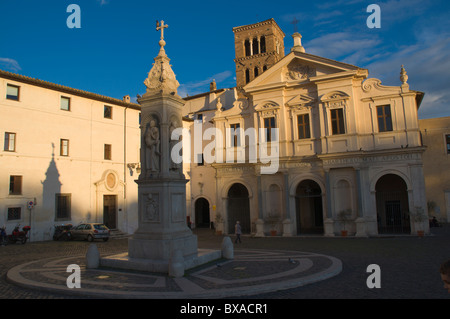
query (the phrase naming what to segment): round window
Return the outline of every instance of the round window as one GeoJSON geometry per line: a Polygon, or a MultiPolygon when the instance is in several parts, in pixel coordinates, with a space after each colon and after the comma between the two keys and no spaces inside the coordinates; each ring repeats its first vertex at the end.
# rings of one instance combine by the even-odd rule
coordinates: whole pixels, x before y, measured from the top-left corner
{"type": "Polygon", "coordinates": [[[106,178],[106,183],[108,188],[112,189],[115,188],[116,184],[116,177],[113,173],[109,173],[106,178]]]}

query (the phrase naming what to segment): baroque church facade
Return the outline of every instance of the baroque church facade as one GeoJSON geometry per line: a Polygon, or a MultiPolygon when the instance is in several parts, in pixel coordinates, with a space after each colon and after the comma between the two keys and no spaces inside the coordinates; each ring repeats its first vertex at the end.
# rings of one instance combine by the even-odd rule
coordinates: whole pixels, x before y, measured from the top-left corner
{"type": "MultiPolygon", "coordinates": [[[[272,18],[259,23],[233,28],[235,40],[236,88],[218,90],[212,82],[210,92],[186,98],[186,116],[194,120],[188,124],[192,135],[205,134],[211,127],[223,133],[215,136],[216,155],[213,162],[208,163],[200,149],[192,150],[189,176],[191,220],[198,228],[212,223],[225,233],[233,234],[236,221],[241,223],[243,232],[263,237],[273,232],[283,236],[306,234],[338,235],[343,228],[354,236],[369,236],[384,233],[415,233],[419,226],[416,219],[417,213],[427,213],[422,156],[424,150],[419,129],[418,110],[424,94],[409,88],[405,68],[399,66],[400,76],[399,86],[383,86],[380,80],[370,77],[367,69],[309,54],[301,44],[301,35],[294,32],[294,47],[284,56],[284,33],[272,18]],[[270,133],[274,127],[278,132],[277,144],[274,149],[278,155],[277,171],[266,174],[262,171],[268,162],[263,160],[261,150],[269,150],[273,143],[270,133]],[[258,162],[252,161],[250,157],[252,149],[260,150],[258,162]],[[244,133],[250,128],[255,128],[256,139],[244,133]],[[217,146],[224,149],[219,153],[217,146]]],[[[202,147],[204,153],[212,138],[204,138],[202,147]]]]}
{"type": "MultiPolygon", "coordinates": [[[[284,237],[308,234],[339,235],[342,229],[355,236],[370,236],[385,233],[415,233],[421,227],[428,231],[428,222],[418,223],[411,213],[428,212],[422,158],[425,150],[419,129],[418,110],[424,94],[409,88],[405,69],[400,67],[400,86],[384,86],[379,79],[370,78],[367,69],[309,54],[301,43],[301,34],[294,33],[294,47],[285,55],[284,33],[273,19],[233,28],[235,42],[236,88],[218,89],[213,81],[209,92],[185,98],[183,127],[190,133],[190,150],[182,149],[191,160],[183,162],[183,172],[187,179],[187,220],[195,227],[212,227],[226,234],[233,234],[236,221],[240,221],[244,233],[265,237],[274,232],[284,237]]],[[[16,224],[32,224],[31,240],[51,240],[55,225],[63,223],[104,222],[111,228],[132,234],[138,227],[138,191],[136,181],[141,171],[142,158],[141,145],[141,109],[139,104],[131,103],[129,97],[119,100],[7,72],[0,70],[0,126],[5,140],[0,156],[0,224],[6,226],[8,234],[16,224]]]]}

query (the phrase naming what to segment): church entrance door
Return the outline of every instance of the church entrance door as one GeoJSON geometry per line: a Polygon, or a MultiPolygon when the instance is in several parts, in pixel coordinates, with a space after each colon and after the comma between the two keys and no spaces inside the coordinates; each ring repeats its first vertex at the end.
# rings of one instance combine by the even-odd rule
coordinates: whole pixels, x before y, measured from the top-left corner
{"type": "Polygon", "coordinates": [[[237,220],[240,222],[242,233],[251,233],[250,212],[249,193],[246,187],[240,183],[236,183],[231,186],[228,192],[228,205],[227,209],[228,223],[228,233],[233,235],[235,231],[234,228],[237,220]]]}
{"type": "Polygon", "coordinates": [[[411,230],[410,225],[407,186],[402,178],[393,174],[388,174],[383,176],[378,180],[375,188],[376,192],[377,221],[378,223],[378,233],[410,233],[411,230]]]}
{"type": "Polygon", "coordinates": [[[210,226],[210,216],[209,201],[204,198],[198,198],[195,203],[195,226],[199,228],[209,228],[210,226]]]}
{"type": "Polygon", "coordinates": [[[296,209],[297,231],[298,234],[313,233],[324,233],[323,219],[323,215],[322,192],[320,187],[314,180],[305,180],[300,182],[296,190],[296,209]]]}
{"type": "Polygon", "coordinates": [[[104,195],[103,198],[103,223],[110,229],[116,229],[117,227],[117,195],[104,195]]]}

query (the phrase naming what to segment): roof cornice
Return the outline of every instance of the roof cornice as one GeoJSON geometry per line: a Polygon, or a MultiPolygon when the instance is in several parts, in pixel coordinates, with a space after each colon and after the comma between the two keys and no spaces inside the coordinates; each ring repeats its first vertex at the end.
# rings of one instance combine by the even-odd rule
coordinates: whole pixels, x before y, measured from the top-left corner
{"type": "Polygon", "coordinates": [[[122,100],[117,99],[90,92],[77,89],[53,83],[30,77],[2,70],[0,70],[0,78],[3,78],[15,81],[32,85],[44,88],[78,96],[102,102],[121,106],[131,108],[138,110],[141,108],[139,104],[125,102],[122,100]]]}
{"type": "Polygon", "coordinates": [[[272,24],[281,32],[284,37],[285,35],[285,34],[273,18],[271,18],[254,24],[253,24],[235,27],[232,30],[234,33],[237,32],[243,31],[259,27],[263,25],[272,24]]]}

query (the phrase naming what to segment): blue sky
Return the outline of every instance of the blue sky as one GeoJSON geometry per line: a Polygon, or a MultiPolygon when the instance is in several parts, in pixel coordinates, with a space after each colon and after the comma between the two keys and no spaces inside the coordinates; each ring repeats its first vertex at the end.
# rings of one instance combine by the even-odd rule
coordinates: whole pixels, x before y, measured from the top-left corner
{"type": "Polygon", "coordinates": [[[73,0],[16,0],[12,1],[0,0],[0,26],[1,30],[0,69],[120,99],[127,94],[134,97],[145,92],[144,81],[158,52],[159,33],[155,29],[155,20],[163,20],[170,26],[165,32],[166,50],[181,86],[178,93],[183,96],[208,91],[210,80],[215,79],[219,88],[235,87],[234,40],[232,28],[274,18],[286,34],[285,45],[287,54],[294,43],[291,36],[294,31],[293,18],[299,19],[298,27],[306,52],[369,69],[369,77],[377,77],[386,85],[400,85],[399,75],[401,64],[405,65],[411,89],[425,92],[425,97],[419,112],[419,118],[450,116],[450,2],[445,0],[377,0],[295,1],[213,1],[73,0]],[[367,8],[371,4],[379,4],[381,11],[381,29],[371,29],[366,26],[367,8]],[[81,7],[81,29],[68,29],[66,22],[70,14],[65,11],[71,3],[81,7]]]}

